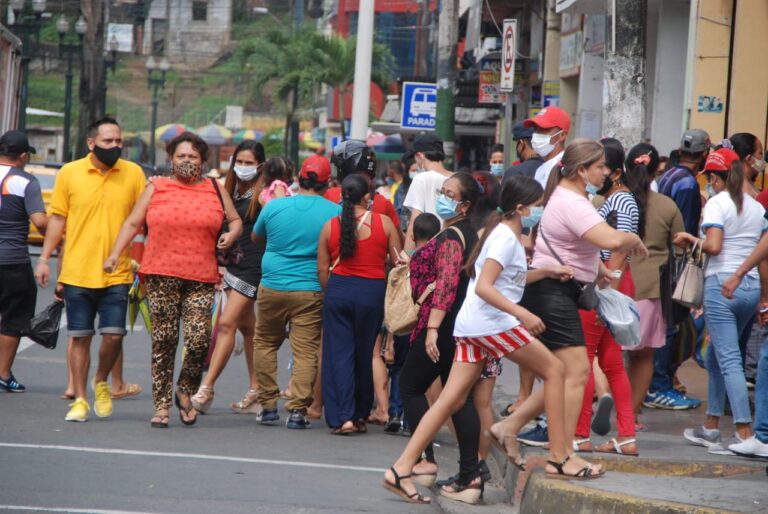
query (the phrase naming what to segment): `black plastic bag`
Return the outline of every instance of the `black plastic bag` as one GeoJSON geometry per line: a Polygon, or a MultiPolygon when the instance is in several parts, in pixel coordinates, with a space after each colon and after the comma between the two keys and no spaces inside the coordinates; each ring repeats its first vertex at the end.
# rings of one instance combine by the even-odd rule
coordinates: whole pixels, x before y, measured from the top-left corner
{"type": "Polygon", "coordinates": [[[62,313],[64,306],[64,301],[55,301],[41,312],[32,318],[22,330],[22,335],[51,350],[56,348],[62,313]]]}

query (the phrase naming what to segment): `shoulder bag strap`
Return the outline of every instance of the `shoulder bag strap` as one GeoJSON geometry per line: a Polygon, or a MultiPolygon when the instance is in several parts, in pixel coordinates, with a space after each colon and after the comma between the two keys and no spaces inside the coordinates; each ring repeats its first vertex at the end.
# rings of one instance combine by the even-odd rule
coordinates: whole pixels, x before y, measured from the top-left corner
{"type": "MultiPolygon", "coordinates": [[[[364,224],[370,213],[370,211],[366,211],[366,212],[361,218],[358,223],[356,227],[356,232],[358,232],[364,224]]],[[[330,268],[330,272],[339,264],[341,257],[340,252],[334,263],[330,268]]],[[[341,231],[341,221],[339,216],[339,228],[341,231]]],[[[372,233],[372,226],[371,231],[372,233]]]]}
{"type": "Polygon", "coordinates": [[[210,180],[218,197],[224,212],[224,217],[226,220],[226,211],[223,199],[218,183],[215,178],[210,178],[210,180]]]}
{"type": "Polygon", "coordinates": [[[554,257],[562,266],[566,266],[566,265],[554,250],[547,239],[542,227],[539,223],[538,232],[541,236],[547,247],[554,257]]]}

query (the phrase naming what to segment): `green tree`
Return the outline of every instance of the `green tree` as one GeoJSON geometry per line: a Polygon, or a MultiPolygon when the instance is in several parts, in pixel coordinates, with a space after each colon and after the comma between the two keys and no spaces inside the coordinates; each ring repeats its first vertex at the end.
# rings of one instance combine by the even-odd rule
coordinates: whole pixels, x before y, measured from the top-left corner
{"type": "MultiPolygon", "coordinates": [[[[346,135],[343,121],[347,117],[344,109],[343,94],[354,80],[356,51],[356,37],[345,38],[336,35],[328,37],[319,37],[315,43],[316,55],[320,68],[319,81],[337,90],[340,96],[339,109],[339,116],[342,121],[341,126],[342,140],[346,140],[346,135]]],[[[377,84],[386,92],[389,81],[392,74],[394,59],[387,46],[376,43],[373,45],[371,81],[377,84]]]]}

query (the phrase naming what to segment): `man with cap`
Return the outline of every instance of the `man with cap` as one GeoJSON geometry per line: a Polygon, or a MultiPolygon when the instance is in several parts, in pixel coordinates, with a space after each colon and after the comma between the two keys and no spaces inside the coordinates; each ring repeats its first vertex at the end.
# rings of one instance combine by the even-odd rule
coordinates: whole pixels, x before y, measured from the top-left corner
{"type": "Polygon", "coordinates": [[[537,113],[534,117],[527,119],[523,122],[523,127],[533,129],[533,134],[531,138],[531,144],[533,151],[541,157],[544,161],[536,171],[534,178],[546,188],[550,173],[555,166],[563,157],[566,139],[570,129],[570,117],[564,110],[556,106],[547,106],[537,113]]]}
{"type": "Polygon", "coordinates": [[[415,243],[413,237],[413,223],[420,214],[426,212],[436,215],[437,192],[441,189],[444,181],[451,176],[452,172],[446,169],[443,164],[445,157],[442,140],[432,133],[426,133],[416,137],[413,144],[414,158],[418,172],[412,181],[405,199],[403,205],[411,211],[409,224],[406,235],[405,250],[409,251],[415,249],[415,243]]]}
{"type": "Polygon", "coordinates": [[[30,219],[41,233],[45,233],[48,221],[38,179],[23,169],[32,154],[37,152],[29,143],[25,134],[17,131],[8,131],[0,137],[0,387],[11,393],[22,393],[26,388],[16,380],[11,370],[21,336],[21,330],[34,315],[37,292],[27,244],[30,219]]]}
{"type": "Polygon", "coordinates": [[[293,429],[304,429],[310,425],[305,416],[313,400],[313,386],[317,372],[317,361],[321,329],[323,296],[317,273],[317,252],[319,236],[325,223],[342,212],[340,206],[323,198],[331,175],[330,162],[324,156],[312,155],[304,161],[299,176],[299,192],[294,196],[275,199],[263,208],[253,229],[252,239],[266,239],[266,247],[262,263],[262,279],[257,296],[257,315],[254,330],[254,369],[260,386],[258,400],[263,409],[256,419],[261,424],[275,423],[280,419],[277,408],[280,391],[277,381],[277,353],[286,336],[286,324],[290,325],[289,339],[294,360],[291,385],[291,398],[284,407],[290,413],[285,427],[293,429]]]}
{"type": "Polygon", "coordinates": [[[506,170],[503,177],[503,184],[513,176],[519,174],[526,176],[530,178],[534,178],[537,170],[544,162],[542,158],[532,149],[531,142],[534,132],[534,128],[526,128],[522,121],[515,124],[512,131],[513,139],[516,145],[516,153],[519,160],[506,170]]]}
{"type": "MultiPolygon", "coordinates": [[[[685,132],[682,137],[678,163],[667,171],[658,181],[658,192],[671,198],[682,214],[686,232],[694,236],[698,235],[702,208],[700,187],[696,179],[697,172],[703,168],[711,145],[709,135],[701,129],[693,129],[685,132]]],[[[674,387],[674,378],[679,365],[672,356],[671,349],[678,334],[678,327],[668,327],[666,345],[654,350],[654,374],[648,393],[643,403],[646,407],[675,410],[684,410],[696,408],[702,403],[698,400],[688,397],[674,387]]]]}

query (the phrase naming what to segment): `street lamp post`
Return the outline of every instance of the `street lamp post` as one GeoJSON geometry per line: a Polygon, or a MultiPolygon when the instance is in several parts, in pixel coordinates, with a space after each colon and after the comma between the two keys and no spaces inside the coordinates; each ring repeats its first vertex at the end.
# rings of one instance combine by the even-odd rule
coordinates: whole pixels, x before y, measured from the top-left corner
{"type": "Polygon", "coordinates": [[[58,49],[60,58],[66,57],[67,61],[65,99],[64,122],[63,149],[63,162],[68,162],[72,159],[70,139],[71,129],[72,91],[73,73],[73,60],[75,56],[79,56],[82,61],[83,38],[87,30],[87,23],[81,14],[75,24],[75,31],[79,39],[79,43],[65,43],[65,36],[69,32],[70,24],[62,12],[55,26],[59,36],[59,44],[58,49]]]}
{"type": "Polygon", "coordinates": [[[170,65],[165,57],[157,64],[153,56],[150,56],[145,64],[148,72],[147,81],[148,88],[152,91],[152,105],[151,124],[149,154],[150,162],[154,167],[155,163],[155,133],[157,126],[157,113],[159,92],[164,88],[166,80],[166,75],[170,65]],[[159,71],[159,76],[155,73],[159,71]]]}
{"type": "Polygon", "coordinates": [[[114,33],[107,43],[107,51],[111,58],[104,57],[103,62],[103,69],[101,82],[102,88],[102,93],[101,97],[102,103],[102,112],[106,114],[107,108],[107,71],[109,70],[114,74],[116,70],[117,58],[117,52],[120,45],[114,33]]]}
{"type": "Polygon", "coordinates": [[[14,22],[11,27],[12,32],[17,35],[22,39],[22,52],[21,56],[22,72],[18,125],[18,129],[23,132],[26,128],[26,110],[28,98],[28,86],[29,64],[33,56],[32,41],[34,36],[35,43],[39,43],[39,35],[42,24],[41,20],[46,6],[46,0],[32,0],[32,9],[34,16],[21,16],[24,6],[24,0],[10,0],[10,7],[13,13],[14,22]]]}

